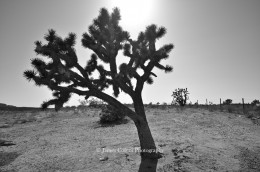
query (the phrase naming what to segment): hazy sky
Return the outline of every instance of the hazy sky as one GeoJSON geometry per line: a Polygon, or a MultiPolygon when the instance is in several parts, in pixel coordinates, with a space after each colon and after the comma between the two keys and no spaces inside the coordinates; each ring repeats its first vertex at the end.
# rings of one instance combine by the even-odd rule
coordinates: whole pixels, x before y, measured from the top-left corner
{"type": "MultiPolygon", "coordinates": [[[[43,101],[52,98],[51,93],[46,87],[37,87],[31,82],[27,82],[23,76],[24,70],[31,69],[30,59],[37,57],[34,51],[34,42],[38,40],[42,41],[48,29],[53,28],[60,36],[64,37],[70,32],[77,33],[77,41],[76,50],[80,62],[84,67],[92,52],[82,47],[81,42],[82,34],[87,31],[93,19],[97,17],[101,7],[105,7],[111,12],[113,7],[120,6],[122,17],[121,24],[124,30],[128,30],[133,38],[149,24],[156,24],[167,28],[167,35],[160,40],[157,46],[164,44],[173,43],[175,47],[171,53],[169,59],[165,60],[163,64],[169,64],[174,67],[173,73],[156,72],[158,76],[153,85],[145,85],[143,93],[144,103],[172,102],[172,91],[177,88],[187,88],[190,93],[190,100],[194,102],[205,103],[206,99],[218,103],[220,98],[225,99],[230,98],[235,102],[241,102],[241,98],[245,98],[245,102],[250,102],[254,99],[260,99],[260,82],[259,78],[260,70],[260,0],[254,0],[141,0],[137,1],[115,0],[76,0],[72,1],[58,0],[0,0],[0,103],[4,103],[17,106],[33,106],[38,107],[43,101]]],[[[77,106],[79,97],[75,96],[67,104],[77,106]]],[[[127,95],[123,94],[118,98],[124,102],[131,102],[127,95]]]]}

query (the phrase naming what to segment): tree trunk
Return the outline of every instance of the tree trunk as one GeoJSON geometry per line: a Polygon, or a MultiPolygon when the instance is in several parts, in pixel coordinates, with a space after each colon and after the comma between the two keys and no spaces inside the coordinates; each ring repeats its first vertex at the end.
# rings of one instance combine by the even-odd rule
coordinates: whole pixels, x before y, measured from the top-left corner
{"type": "MultiPolygon", "coordinates": [[[[150,150],[155,150],[156,148],[155,143],[153,138],[149,127],[147,121],[143,120],[144,121],[139,121],[134,124],[136,125],[139,138],[141,150],[142,150],[141,152],[141,156],[145,154],[145,152],[149,151],[150,150]]],[[[149,158],[149,153],[148,156],[149,158]]]]}
{"type": "Polygon", "coordinates": [[[143,103],[141,97],[139,97],[134,100],[135,111],[137,114],[137,115],[141,117],[141,119],[136,121],[135,124],[138,133],[140,144],[141,150],[140,148],[141,162],[139,169],[139,172],[156,172],[157,163],[159,158],[161,158],[161,156],[157,151],[155,143],[148,124],[146,117],[143,103]]]}
{"type": "Polygon", "coordinates": [[[134,100],[135,112],[134,112],[130,109],[119,102],[115,99],[103,93],[99,92],[94,92],[96,97],[100,98],[113,105],[117,108],[123,113],[126,113],[127,116],[133,120],[137,129],[138,134],[140,143],[141,151],[140,156],[141,154],[141,163],[139,168],[139,172],[156,172],[157,163],[159,158],[161,158],[160,154],[156,152],[156,146],[149,127],[146,117],[143,102],[141,97],[140,94],[132,99],[134,100]]]}
{"type": "Polygon", "coordinates": [[[157,152],[155,143],[153,138],[147,121],[145,120],[147,119],[143,119],[135,123],[135,124],[137,128],[140,144],[141,150],[140,148],[141,162],[139,169],[139,172],[156,172],[157,163],[159,158],[161,157],[159,153],[157,152]]]}

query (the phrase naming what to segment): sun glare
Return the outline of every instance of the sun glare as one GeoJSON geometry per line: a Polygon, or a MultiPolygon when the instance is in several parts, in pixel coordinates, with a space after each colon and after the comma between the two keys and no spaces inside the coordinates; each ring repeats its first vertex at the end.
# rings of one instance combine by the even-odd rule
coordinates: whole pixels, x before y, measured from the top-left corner
{"type": "Polygon", "coordinates": [[[154,13],[154,9],[153,11],[154,5],[154,0],[111,0],[112,4],[111,2],[112,7],[118,7],[120,10],[122,20],[119,22],[123,25],[121,26],[125,26],[128,28],[136,28],[140,26],[146,26],[148,22],[149,23],[152,16],[152,13],[154,13]]]}

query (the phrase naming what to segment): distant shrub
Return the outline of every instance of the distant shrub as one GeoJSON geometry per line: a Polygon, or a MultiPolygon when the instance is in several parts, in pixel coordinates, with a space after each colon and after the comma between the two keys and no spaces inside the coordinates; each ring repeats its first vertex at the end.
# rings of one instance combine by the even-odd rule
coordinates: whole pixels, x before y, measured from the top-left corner
{"type": "Polygon", "coordinates": [[[125,115],[120,112],[118,112],[120,111],[113,106],[111,105],[106,105],[102,110],[99,116],[100,118],[100,123],[103,124],[107,124],[121,122],[125,119],[125,115]]]}
{"type": "Polygon", "coordinates": [[[168,107],[166,102],[163,102],[165,103],[161,103],[163,104],[158,107],[163,110],[167,109],[167,107],[168,107]]]}
{"type": "Polygon", "coordinates": [[[82,100],[80,99],[78,100],[80,104],[79,106],[86,106],[88,102],[86,101],[88,100],[82,100]]]}
{"type": "Polygon", "coordinates": [[[158,108],[159,105],[153,104],[152,105],[148,105],[149,108],[158,108]]]}
{"type": "Polygon", "coordinates": [[[93,98],[89,100],[88,101],[88,106],[91,107],[95,108],[99,108],[104,106],[104,102],[98,99],[94,98],[93,98]]]}
{"type": "Polygon", "coordinates": [[[223,104],[228,105],[230,105],[232,103],[232,99],[226,99],[223,103],[223,104]]]}
{"type": "Polygon", "coordinates": [[[257,101],[256,99],[252,101],[251,104],[255,106],[256,105],[260,103],[258,99],[257,101]]]}
{"type": "Polygon", "coordinates": [[[155,105],[151,102],[145,106],[148,108],[154,108],[155,105]]]}

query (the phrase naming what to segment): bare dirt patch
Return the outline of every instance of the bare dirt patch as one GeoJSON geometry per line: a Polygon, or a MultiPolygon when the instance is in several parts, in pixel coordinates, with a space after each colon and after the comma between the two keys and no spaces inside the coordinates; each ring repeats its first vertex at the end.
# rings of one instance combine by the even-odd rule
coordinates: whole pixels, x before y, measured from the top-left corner
{"type": "MultiPolygon", "coordinates": [[[[89,109],[87,110],[78,112],[70,111],[61,111],[57,113],[52,111],[40,112],[1,112],[0,119],[2,125],[8,125],[9,127],[0,128],[0,139],[11,140],[17,145],[6,147],[0,147],[0,171],[6,172],[11,171],[31,172],[52,171],[63,171],[116,172],[134,172],[138,171],[140,160],[139,153],[133,149],[139,147],[138,135],[135,127],[132,121],[124,124],[108,126],[102,126],[98,124],[100,109],[89,109]]],[[[152,133],[158,148],[163,152],[164,156],[158,161],[157,172],[184,171],[191,172],[212,171],[235,171],[239,172],[246,171],[253,172],[260,171],[260,126],[255,124],[249,119],[244,116],[237,114],[203,110],[199,109],[164,109],[147,109],[147,115],[152,133]]]]}

